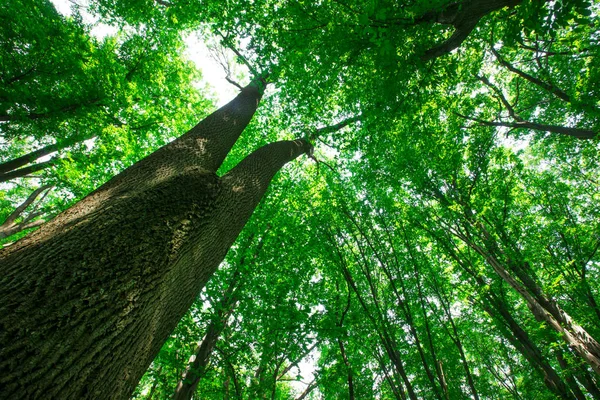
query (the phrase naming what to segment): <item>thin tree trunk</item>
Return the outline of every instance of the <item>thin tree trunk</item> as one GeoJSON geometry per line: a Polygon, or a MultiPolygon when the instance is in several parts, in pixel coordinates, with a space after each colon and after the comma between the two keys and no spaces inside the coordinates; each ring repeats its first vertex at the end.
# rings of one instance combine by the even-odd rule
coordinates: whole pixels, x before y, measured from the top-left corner
{"type": "Polygon", "coordinates": [[[529,361],[531,365],[543,375],[545,384],[550,390],[561,398],[566,399],[575,399],[572,395],[565,384],[557,373],[544,357],[538,347],[533,343],[524,329],[517,323],[501,300],[490,294],[488,294],[481,304],[484,310],[499,323],[504,335],[515,348],[529,361]],[[506,331],[507,327],[509,331],[506,331]]]}
{"type": "MultiPolygon", "coordinates": [[[[207,367],[212,353],[222,331],[225,327],[228,319],[233,311],[237,298],[232,296],[233,289],[227,291],[222,298],[218,307],[219,310],[210,322],[203,339],[194,352],[184,374],[178,383],[172,398],[175,400],[187,400],[191,399],[197,387],[200,380],[205,373],[207,367]]],[[[229,287],[233,288],[234,282],[229,287]]]]}
{"type": "MultiPolygon", "coordinates": [[[[405,299],[408,299],[409,297],[402,279],[398,279],[402,292],[402,296],[398,291],[396,284],[386,262],[382,258],[379,252],[375,247],[370,239],[364,230],[350,213],[345,213],[346,217],[351,221],[372,251],[379,262],[379,265],[388,279],[398,302],[399,307],[403,313],[410,331],[415,341],[416,348],[419,354],[422,363],[432,388],[437,398],[441,400],[442,396],[438,387],[436,381],[427,361],[418,333],[415,326],[410,306],[405,299]]],[[[400,273],[400,265],[396,256],[396,252],[390,237],[388,236],[389,242],[397,269],[400,273]]],[[[376,297],[370,274],[367,269],[367,278],[375,302],[377,303],[376,297]]],[[[365,265],[368,262],[363,251],[356,238],[357,246],[361,252],[365,265]]]]}
{"type": "Polygon", "coordinates": [[[575,376],[578,381],[583,385],[591,396],[595,399],[600,399],[600,389],[598,386],[598,381],[593,379],[585,365],[577,365],[577,373],[575,376]]]}
{"type": "Polygon", "coordinates": [[[539,286],[529,274],[528,264],[519,265],[514,262],[510,264],[512,272],[518,277],[516,279],[496,256],[495,252],[502,254],[502,250],[484,226],[480,222],[469,221],[465,226],[466,231],[472,225],[476,226],[484,243],[486,243],[485,248],[477,244],[469,237],[456,231],[452,233],[485,259],[499,277],[507,283],[525,300],[528,307],[537,320],[545,322],[560,335],[564,341],[600,376],[600,344],[582,327],[578,324],[560,307],[556,301],[547,297],[539,286]]]}
{"type": "MultiPolygon", "coordinates": [[[[206,333],[202,341],[198,344],[184,373],[177,385],[173,397],[174,400],[187,400],[191,399],[201,379],[205,372],[217,342],[223,330],[228,325],[228,320],[233,312],[238,301],[238,296],[241,284],[241,274],[240,270],[242,266],[246,265],[246,259],[245,254],[240,259],[238,264],[232,275],[228,288],[224,293],[216,308],[217,312],[212,318],[207,328],[206,333]]],[[[253,258],[255,259],[260,251],[265,241],[261,240],[257,246],[253,258]]],[[[249,247],[254,239],[255,235],[253,233],[248,239],[247,246],[249,247]]]]}
{"type": "Polygon", "coordinates": [[[478,394],[476,390],[474,382],[463,347],[458,330],[454,322],[447,297],[441,293],[440,287],[435,287],[435,290],[443,310],[449,322],[452,329],[452,333],[446,328],[448,332],[448,335],[457,348],[463,367],[465,371],[468,383],[474,399],[479,400],[478,394]]]}
{"type": "MultiPolygon", "coordinates": [[[[569,399],[573,398],[566,385],[555,370],[547,361],[536,344],[532,341],[527,333],[518,323],[513,317],[504,302],[491,292],[486,292],[480,304],[483,309],[497,322],[497,326],[503,334],[510,342],[525,358],[529,362],[531,366],[543,376],[545,385],[554,393],[562,398],[569,399]]],[[[479,287],[486,287],[486,283],[479,274],[476,269],[471,268],[460,256],[450,243],[450,237],[441,237],[436,233],[421,225],[425,229],[432,234],[437,241],[467,274],[473,277],[479,287]]]]}
{"type": "Polygon", "coordinates": [[[349,400],[354,400],[355,398],[354,392],[353,375],[351,367],[346,354],[345,348],[341,339],[338,339],[338,343],[340,350],[343,362],[346,367],[347,371],[348,393],[349,400]]]}
{"type": "Polygon", "coordinates": [[[518,283],[499,262],[495,258],[488,255],[484,255],[492,267],[499,275],[504,280],[523,297],[535,318],[540,321],[546,322],[552,328],[561,335],[568,345],[581,357],[589,364],[596,373],[600,375],[600,344],[582,327],[574,322],[570,316],[560,308],[554,300],[549,300],[541,293],[541,289],[530,279],[525,279],[524,274],[520,274],[525,287],[518,283]],[[530,292],[534,292],[533,296],[530,292]]]}
{"type": "Polygon", "coordinates": [[[401,385],[397,386],[391,376],[389,375],[388,370],[383,360],[383,356],[377,351],[375,354],[375,358],[377,359],[381,369],[383,372],[385,379],[393,393],[396,400],[406,400],[406,396],[401,385]]]}
{"type": "Polygon", "coordinates": [[[50,158],[50,160],[31,165],[26,167],[10,171],[6,173],[0,174],[0,183],[8,181],[13,179],[25,177],[32,174],[32,173],[40,171],[53,166],[60,162],[60,158],[56,157],[50,158]]]}
{"type": "Polygon", "coordinates": [[[560,348],[556,353],[556,357],[559,365],[565,374],[565,379],[569,387],[577,400],[585,400],[586,398],[584,394],[581,391],[578,384],[570,370],[569,366],[566,361],[562,355],[560,348]]]}
{"type": "Polygon", "coordinates": [[[235,99],[206,118],[186,134],[125,170],[75,205],[27,237],[0,252],[0,397],[127,399],[172,330],[216,269],[265,192],[272,177],[286,163],[313,148],[303,140],[272,143],[253,152],[222,178],[217,177],[215,172],[253,115],[261,96],[258,83],[254,82],[243,90],[235,99]]]}
{"type": "MultiPolygon", "coordinates": [[[[414,391],[403,364],[401,356],[396,349],[396,345],[387,332],[386,327],[379,324],[371,313],[360,293],[356,285],[341,253],[337,247],[334,241],[330,238],[332,245],[336,246],[335,248],[340,258],[343,275],[349,285],[356,295],[363,309],[368,316],[377,332],[382,344],[386,351],[391,361],[407,389],[410,400],[417,400],[417,397],[414,391]]],[[[381,318],[381,314],[379,312],[377,316],[381,318]]]]}
{"type": "Polygon", "coordinates": [[[10,236],[23,230],[38,226],[45,222],[43,219],[36,220],[34,219],[44,214],[36,211],[37,208],[52,188],[52,185],[44,185],[36,190],[7,217],[0,227],[0,239],[10,236]],[[23,215],[23,212],[37,200],[40,195],[42,196],[35,206],[21,222],[17,223],[16,220],[23,215]]]}
{"type": "Polygon", "coordinates": [[[229,371],[228,378],[230,377],[233,381],[236,398],[242,400],[242,388],[237,376],[234,365],[231,362],[228,355],[224,353],[225,352],[218,347],[214,347],[221,355],[221,357],[226,366],[229,371]]]}
{"type": "Polygon", "coordinates": [[[0,176],[31,163],[42,157],[84,141],[98,136],[94,134],[87,135],[75,136],[41,148],[30,152],[17,158],[3,162],[0,166],[0,176]]]}

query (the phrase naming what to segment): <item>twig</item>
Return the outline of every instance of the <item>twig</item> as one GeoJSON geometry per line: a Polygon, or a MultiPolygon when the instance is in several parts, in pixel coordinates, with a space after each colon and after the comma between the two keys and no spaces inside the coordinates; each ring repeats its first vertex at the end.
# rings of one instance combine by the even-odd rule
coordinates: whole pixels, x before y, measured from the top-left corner
{"type": "Polygon", "coordinates": [[[243,87],[239,84],[233,80],[231,79],[230,79],[229,75],[224,78],[228,81],[228,82],[237,87],[238,89],[243,90],[243,87]]]}

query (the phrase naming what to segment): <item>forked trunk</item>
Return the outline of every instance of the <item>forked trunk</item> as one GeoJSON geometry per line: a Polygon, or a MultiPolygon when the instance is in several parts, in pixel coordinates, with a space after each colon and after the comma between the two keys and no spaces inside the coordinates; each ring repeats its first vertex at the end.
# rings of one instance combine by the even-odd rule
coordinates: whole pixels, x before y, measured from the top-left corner
{"type": "Polygon", "coordinates": [[[253,115],[261,96],[260,83],[252,83],[232,101],[209,116],[186,134],[121,173],[71,208],[29,236],[0,252],[0,398],[124,399],[129,397],[144,372],[166,339],[218,266],[263,195],[272,177],[285,163],[310,150],[311,146],[303,140],[273,143],[258,149],[222,178],[214,174],[253,115]]]}

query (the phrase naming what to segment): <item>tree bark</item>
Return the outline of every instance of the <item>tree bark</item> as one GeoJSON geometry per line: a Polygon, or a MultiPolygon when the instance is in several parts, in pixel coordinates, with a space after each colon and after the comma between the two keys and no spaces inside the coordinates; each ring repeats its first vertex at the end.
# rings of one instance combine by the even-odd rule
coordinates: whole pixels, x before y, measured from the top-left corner
{"type": "Polygon", "coordinates": [[[509,310],[500,298],[493,294],[487,294],[481,303],[482,308],[493,318],[498,322],[498,326],[510,343],[529,361],[530,365],[538,371],[544,378],[544,383],[554,394],[563,399],[574,399],[566,385],[551,365],[550,365],[537,346],[530,338],[526,331],[522,328],[512,316],[509,310]]]}
{"type": "MultiPolygon", "coordinates": [[[[480,304],[484,311],[490,315],[497,323],[498,327],[502,333],[509,341],[527,360],[533,368],[543,376],[544,384],[556,395],[561,398],[570,399],[574,399],[566,385],[558,374],[543,355],[540,349],[531,339],[526,331],[516,321],[502,298],[498,297],[494,292],[488,292],[483,294],[480,304]]],[[[486,283],[476,269],[471,267],[459,255],[449,242],[448,237],[444,238],[423,226],[421,226],[433,235],[437,241],[458,264],[468,274],[476,281],[478,286],[482,288],[486,287],[486,283]]]]}
{"type": "Polygon", "coordinates": [[[262,93],[260,83],[252,82],[232,101],[206,118],[186,134],[130,167],[29,236],[0,252],[0,398],[60,398],[127,399],[172,330],[216,269],[265,192],[271,179],[281,166],[313,148],[304,140],[273,143],[258,149],[220,179],[215,172],[255,112],[262,93]]]}
{"type": "Polygon", "coordinates": [[[315,381],[317,380],[315,378],[307,387],[303,393],[298,397],[294,400],[302,400],[306,398],[318,385],[319,384],[315,381]]]}
{"type": "MultiPolygon", "coordinates": [[[[172,399],[175,400],[188,400],[192,398],[201,379],[205,372],[217,342],[223,330],[227,327],[229,319],[237,304],[242,284],[240,268],[247,263],[245,255],[240,258],[239,263],[234,272],[227,288],[216,307],[216,311],[211,320],[206,330],[206,334],[201,342],[199,342],[190,360],[186,369],[176,387],[172,399]]],[[[253,258],[255,259],[260,251],[264,242],[264,240],[257,245],[253,258]]],[[[248,240],[248,247],[252,243],[255,235],[251,235],[248,240]]]]}
{"type": "Polygon", "coordinates": [[[501,57],[499,53],[492,47],[491,51],[494,55],[500,64],[512,72],[524,79],[545,90],[554,95],[558,98],[566,102],[571,103],[572,101],[569,95],[563,91],[552,84],[541,80],[523,71],[518,69],[501,57]]]}
{"type": "Polygon", "coordinates": [[[424,61],[428,61],[444,55],[459,47],[462,43],[469,35],[483,17],[493,12],[501,9],[505,7],[513,7],[521,3],[521,0],[467,0],[460,2],[455,2],[450,4],[442,10],[427,13],[416,21],[421,22],[430,21],[453,26],[455,30],[451,37],[438,45],[426,51],[421,58],[424,61]]]}
{"type": "Polygon", "coordinates": [[[346,354],[345,347],[341,339],[337,339],[343,361],[347,371],[348,393],[348,400],[354,400],[355,398],[354,390],[353,377],[352,369],[346,354]]]}

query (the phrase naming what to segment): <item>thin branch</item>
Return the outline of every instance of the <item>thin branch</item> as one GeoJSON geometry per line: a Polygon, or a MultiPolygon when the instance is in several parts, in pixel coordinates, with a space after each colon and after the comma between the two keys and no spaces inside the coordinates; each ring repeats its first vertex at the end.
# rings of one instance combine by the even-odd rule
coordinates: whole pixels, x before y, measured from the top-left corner
{"type": "Polygon", "coordinates": [[[39,171],[55,165],[59,163],[61,159],[59,157],[55,157],[47,161],[31,165],[30,166],[11,171],[7,173],[0,174],[0,182],[4,182],[12,179],[25,177],[31,174],[31,173],[39,171]]]}
{"type": "Polygon", "coordinates": [[[329,133],[333,133],[338,131],[347,126],[353,123],[361,120],[362,115],[355,115],[357,116],[350,117],[343,120],[336,124],[316,129],[313,133],[309,134],[309,140],[311,141],[315,140],[318,136],[329,133]]]}
{"type": "Polygon", "coordinates": [[[45,219],[34,220],[45,213],[41,212],[36,212],[37,209],[47,195],[52,189],[53,185],[45,185],[35,190],[22,204],[21,204],[12,212],[0,226],[0,238],[4,238],[29,228],[37,227],[45,222],[45,219]],[[35,202],[35,204],[31,212],[19,223],[14,222],[23,215],[23,211],[35,202]],[[36,199],[40,196],[40,194],[45,191],[41,198],[36,203],[36,199]]]}
{"type": "Polygon", "coordinates": [[[518,69],[501,57],[499,53],[492,47],[491,51],[502,66],[526,80],[543,89],[551,93],[560,99],[566,102],[571,102],[571,98],[568,94],[551,84],[543,81],[525,72],[518,69]]]}
{"type": "Polygon", "coordinates": [[[243,90],[243,87],[239,84],[230,78],[229,75],[224,78],[228,81],[228,82],[236,87],[241,90],[243,90]]]}
{"type": "Polygon", "coordinates": [[[563,126],[542,124],[523,120],[519,120],[515,122],[489,121],[480,119],[475,117],[471,117],[455,112],[456,115],[465,119],[477,122],[485,126],[504,127],[516,129],[528,129],[560,134],[575,137],[579,139],[591,139],[596,137],[597,133],[591,130],[567,127],[563,126]]]}
{"type": "Polygon", "coordinates": [[[250,70],[254,77],[262,76],[263,74],[259,72],[253,67],[245,56],[232,44],[230,39],[222,34],[220,31],[216,30],[217,34],[223,39],[222,42],[227,48],[234,52],[240,61],[250,70]]]}
{"type": "Polygon", "coordinates": [[[302,400],[306,398],[318,385],[316,381],[316,378],[314,378],[310,384],[309,383],[307,387],[305,390],[296,400],[302,400]]]}
{"type": "Polygon", "coordinates": [[[492,89],[492,91],[496,94],[496,98],[501,101],[511,117],[517,121],[523,121],[523,119],[515,113],[515,111],[513,107],[508,101],[500,89],[491,83],[486,77],[482,76],[478,76],[478,79],[487,86],[492,89]]]}

